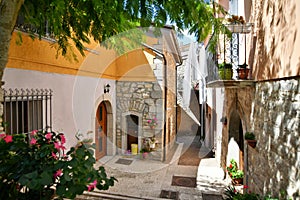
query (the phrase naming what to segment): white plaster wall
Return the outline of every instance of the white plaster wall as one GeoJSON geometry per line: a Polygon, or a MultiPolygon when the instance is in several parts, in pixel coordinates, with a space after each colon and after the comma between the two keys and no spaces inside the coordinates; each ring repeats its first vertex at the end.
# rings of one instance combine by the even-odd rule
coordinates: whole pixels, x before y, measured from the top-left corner
{"type": "MultiPolygon", "coordinates": [[[[204,144],[205,144],[205,147],[212,148],[214,144],[213,138],[213,134],[214,134],[210,128],[210,132],[208,133],[206,133],[204,144]]],[[[213,89],[209,88],[207,88],[207,105],[211,108],[213,108],[214,104],[213,106],[213,89]]],[[[208,128],[209,124],[210,123],[206,121],[206,127],[207,125],[206,129],[208,128]]]]}
{"type": "Polygon", "coordinates": [[[4,88],[15,88],[51,89],[53,92],[52,110],[53,116],[52,115],[53,122],[53,130],[65,133],[67,138],[67,147],[74,146],[77,142],[75,135],[79,130],[82,134],[86,134],[89,131],[93,131],[93,137],[94,135],[94,126],[95,114],[97,107],[102,100],[109,100],[113,108],[113,113],[115,113],[115,81],[113,80],[104,79],[87,77],[61,74],[48,73],[37,71],[25,70],[9,68],[6,68],[4,73],[3,80],[5,83],[4,88]],[[111,86],[109,94],[104,94],[104,85],[108,83],[111,86]]]}
{"type": "MultiPolygon", "coordinates": [[[[223,117],[224,101],[224,88],[217,88],[216,91],[216,132],[215,141],[216,149],[215,156],[219,164],[221,163],[221,159],[222,141],[222,137],[223,137],[222,133],[223,125],[221,121],[220,123],[220,119],[223,117]]],[[[226,117],[228,117],[227,115],[226,117]]]]}
{"type": "Polygon", "coordinates": [[[216,111],[216,116],[215,114],[216,120],[216,124],[212,124],[211,126],[211,130],[216,130],[209,133],[205,139],[205,146],[208,147],[215,147],[215,157],[217,161],[220,165],[221,161],[222,137],[222,131],[223,125],[220,121],[223,115],[224,99],[224,92],[222,88],[217,88],[213,89],[211,88],[207,88],[207,102],[208,106],[209,106],[216,111]],[[214,95],[214,89],[215,91],[215,98],[214,95]]]}

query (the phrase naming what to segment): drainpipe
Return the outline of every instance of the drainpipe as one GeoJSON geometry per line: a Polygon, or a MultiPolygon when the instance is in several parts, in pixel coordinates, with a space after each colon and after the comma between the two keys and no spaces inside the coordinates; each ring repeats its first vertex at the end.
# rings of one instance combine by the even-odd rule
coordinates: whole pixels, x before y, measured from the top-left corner
{"type": "Polygon", "coordinates": [[[166,159],[166,120],[167,122],[166,118],[167,114],[166,115],[167,109],[167,84],[166,86],[167,80],[167,62],[164,54],[156,49],[146,44],[142,43],[143,46],[151,50],[157,55],[163,59],[163,74],[164,96],[164,110],[163,117],[165,121],[163,128],[163,154],[162,161],[165,161],[166,159]]]}

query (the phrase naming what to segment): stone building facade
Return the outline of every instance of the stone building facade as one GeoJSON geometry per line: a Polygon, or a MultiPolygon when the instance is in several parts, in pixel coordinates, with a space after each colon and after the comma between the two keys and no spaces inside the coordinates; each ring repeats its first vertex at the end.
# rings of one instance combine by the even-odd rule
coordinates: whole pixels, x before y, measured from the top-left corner
{"type": "Polygon", "coordinates": [[[249,186],[249,190],[263,195],[270,194],[278,197],[283,193],[288,197],[294,199],[300,199],[300,145],[299,141],[300,131],[300,39],[300,15],[300,2],[295,0],[289,1],[266,0],[268,1],[256,0],[244,1],[244,18],[248,22],[253,23],[251,33],[247,35],[247,59],[251,73],[248,80],[217,81],[208,83],[208,88],[214,93],[222,93],[224,98],[220,108],[215,101],[213,109],[217,109],[212,121],[215,127],[211,132],[218,136],[215,138],[220,155],[216,154],[218,160],[225,171],[230,158],[236,156],[240,167],[245,172],[244,184],[249,186]],[[255,133],[257,144],[255,148],[251,148],[243,138],[247,131],[255,133]],[[229,143],[231,138],[235,140],[237,145],[231,147],[229,143]],[[226,124],[218,120],[225,117],[227,118],[226,124]],[[237,151],[232,151],[236,147],[237,151]]]}
{"type": "MultiPolygon", "coordinates": [[[[137,138],[134,143],[138,144],[138,149],[143,149],[143,139],[155,136],[158,142],[157,151],[161,151],[162,136],[163,116],[163,94],[162,90],[160,86],[157,82],[136,82],[118,81],[116,85],[117,95],[117,99],[116,106],[117,104],[116,128],[116,132],[117,146],[123,153],[127,150],[130,150],[130,146],[133,141],[129,141],[130,136],[137,138]],[[137,128],[134,133],[127,132],[130,131],[128,126],[131,120],[130,116],[137,119],[137,128]],[[158,124],[154,127],[150,127],[148,120],[154,119],[156,118],[158,124]]],[[[161,154],[156,158],[161,160],[161,154]]]]}
{"type": "Polygon", "coordinates": [[[135,79],[128,79],[124,78],[116,81],[116,102],[117,108],[116,113],[116,141],[119,154],[127,153],[132,149],[132,145],[138,145],[138,153],[144,150],[146,141],[155,138],[156,143],[155,148],[151,148],[149,159],[165,161],[169,154],[170,149],[172,149],[176,141],[176,126],[177,122],[176,111],[177,106],[176,97],[177,84],[176,81],[176,66],[182,62],[178,45],[173,29],[166,27],[162,32],[162,38],[159,39],[158,44],[151,46],[145,45],[144,50],[152,56],[148,61],[152,69],[152,79],[142,81],[141,74],[133,72],[135,79]],[[156,120],[155,127],[148,123],[149,120],[156,120]]]}

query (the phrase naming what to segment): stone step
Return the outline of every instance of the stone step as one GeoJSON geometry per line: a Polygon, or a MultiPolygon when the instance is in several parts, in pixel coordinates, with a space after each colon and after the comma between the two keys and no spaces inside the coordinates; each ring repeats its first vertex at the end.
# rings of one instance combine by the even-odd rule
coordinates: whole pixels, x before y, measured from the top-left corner
{"type": "Polygon", "coordinates": [[[86,199],[93,200],[105,200],[109,199],[120,200],[134,200],[138,199],[149,200],[166,200],[165,198],[147,197],[139,197],[135,196],[125,195],[110,193],[101,192],[97,191],[92,191],[94,192],[84,192],[84,194],[83,195],[79,195],[74,199],[77,200],[88,200],[86,199]]]}

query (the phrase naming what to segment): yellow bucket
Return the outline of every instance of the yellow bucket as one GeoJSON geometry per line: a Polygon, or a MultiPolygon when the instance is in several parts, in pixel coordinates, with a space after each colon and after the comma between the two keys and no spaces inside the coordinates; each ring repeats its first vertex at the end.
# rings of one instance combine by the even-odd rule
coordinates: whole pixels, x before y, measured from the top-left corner
{"type": "Polygon", "coordinates": [[[133,155],[137,155],[138,151],[138,145],[136,144],[131,144],[131,154],[133,155]]]}

